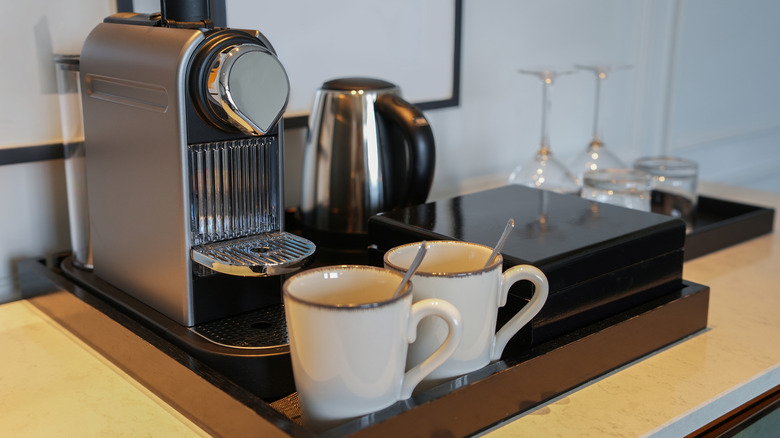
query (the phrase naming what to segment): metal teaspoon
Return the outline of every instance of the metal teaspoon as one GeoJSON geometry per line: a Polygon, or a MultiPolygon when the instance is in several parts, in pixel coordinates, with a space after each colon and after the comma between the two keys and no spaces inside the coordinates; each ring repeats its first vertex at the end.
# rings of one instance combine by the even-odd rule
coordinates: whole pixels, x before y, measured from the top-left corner
{"type": "Polygon", "coordinates": [[[510,218],[507,223],[498,241],[486,263],[484,267],[489,266],[492,261],[495,257],[500,251],[503,247],[510,233],[515,226],[515,222],[513,218],[510,218]]]}
{"type": "Polygon", "coordinates": [[[393,298],[397,297],[398,295],[414,273],[416,272],[420,265],[424,257],[427,250],[427,241],[422,241],[420,248],[412,263],[408,269],[401,282],[396,290],[393,295],[393,298]]]}

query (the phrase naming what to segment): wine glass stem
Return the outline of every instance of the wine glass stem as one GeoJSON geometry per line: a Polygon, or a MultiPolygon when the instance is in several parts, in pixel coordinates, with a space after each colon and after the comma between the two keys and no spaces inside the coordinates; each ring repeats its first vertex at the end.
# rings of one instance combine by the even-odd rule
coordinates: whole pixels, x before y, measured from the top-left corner
{"type": "Polygon", "coordinates": [[[552,83],[552,78],[547,76],[543,77],[542,96],[542,104],[541,135],[541,144],[540,153],[546,154],[550,152],[549,143],[549,131],[548,120],[551,106],[550,95],[550,86],[552,83]]]}
{"type": "Polygon", "coordinates": [[[601,89],[601,85],[602,79],[597,71],[596,78],[596,87],[595,94],[594,111],[593,134],[593,138],[594,142],[599,142],[600,136],[599,122],[600,112],[601,89]]]}

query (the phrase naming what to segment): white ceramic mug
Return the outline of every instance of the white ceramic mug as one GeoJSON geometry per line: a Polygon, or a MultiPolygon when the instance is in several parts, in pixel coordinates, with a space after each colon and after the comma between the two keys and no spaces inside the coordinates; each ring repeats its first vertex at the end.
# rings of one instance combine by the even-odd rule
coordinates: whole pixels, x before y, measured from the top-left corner
{"type": "Polygon", "coordinates": [[[404,277],[396,271],[370,266],[331,266],[304,271],[289,278],[282,287],[294,378],[305,424],[315,430],[325,430],[352,418],[373,412],[410,397],[417,384],[453,354],[462,336],[460,314],[454,306],[440,299],[422,300],[412,305],[412,282],[408,283],[397,297],[392,296],[404,277]],[[405,372],[408,345],[415,340],[418,323],[425,318],[441,320],[447,333],[441,347],[424,358],[413,368],[405,372]]]}
{"type": "MultiPolygon", "coordinates": [[[[464,334],[456,351],[446,363],[431,373],[420,388],[425,389],[452,378],[471,372],[499,359],[509,340],[540,311],[548,296],[549,286],[546,276],[538,268],[528,265],[519,265],[502,272],[503,257],[499,254],[486,266],[493,248],[473,243],[458,241],[429,241],[427,252],[419,268],[412,278],[414,301],[436,298],[444,299],[457,307],[461,314],[464,334]],[[532,281],[534,288],[532,299],[496,333],[497,310],[506,304],[508,292],[512,284],[522,280],[532,281]]],[[[415,364],[441,344],[446,336],[446,329],[440,321],[429,319],[419,325],[417,340],[410,346],[407,362],[408,366],[415,364]]],[[[421,242],[398,246],[386,252],[384,256],[384,266],[404,274],[418,252],[421,242]]]]}

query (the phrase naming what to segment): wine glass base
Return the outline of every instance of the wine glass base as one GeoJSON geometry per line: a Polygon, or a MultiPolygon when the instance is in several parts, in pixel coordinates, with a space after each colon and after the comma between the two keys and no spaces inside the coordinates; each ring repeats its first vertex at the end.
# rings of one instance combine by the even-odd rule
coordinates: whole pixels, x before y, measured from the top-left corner
{"type": "Polygon", "coordinates": [[[595,145],[591,143],[586,150],[576,155],[569,164],[569,168],[577,174],[579,180],[581,181],[585,172],[602,169],[625,169],[626,165],[615,155],[601,144],[595,145]]]}
{"type": "Polygon", "coordinates": [[[564,166],[557,160],[548,154],[537,154],[534,160],[526,164],[518,166],[509,177],[508,182],[510,184],[522,185],[566,194],[579,194],[580,188],[579,180],[564,166]]]}

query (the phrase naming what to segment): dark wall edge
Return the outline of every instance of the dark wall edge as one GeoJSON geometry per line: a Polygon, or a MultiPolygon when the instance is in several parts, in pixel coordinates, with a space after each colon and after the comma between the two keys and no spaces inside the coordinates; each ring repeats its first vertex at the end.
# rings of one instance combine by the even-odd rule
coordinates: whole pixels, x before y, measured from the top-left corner
{"type": "Polygon", "coordinates": [[[55,143],[53,144],[35,145],[0,149],[0,165],[6,165],[23,163],[41,161],[60,159],[64,158],[64,148],[62,143],[55,143]]]}

